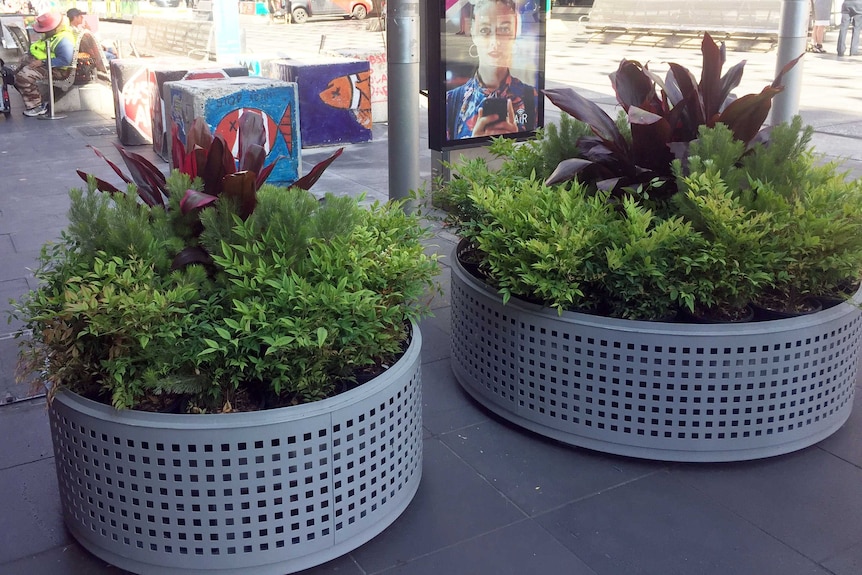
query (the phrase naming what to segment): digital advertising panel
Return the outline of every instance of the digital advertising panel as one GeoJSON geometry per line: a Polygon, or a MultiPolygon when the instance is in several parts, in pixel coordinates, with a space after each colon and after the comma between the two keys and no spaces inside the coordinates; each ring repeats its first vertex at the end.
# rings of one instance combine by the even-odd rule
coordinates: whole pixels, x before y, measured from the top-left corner
{"type": "Polygon", "coordinates": [[[429,0],[428,38],[429,144],[435,151],[479,144],[496,136],[529,138],[544,121],[544,101],[540,91],[544,88],[545,22],[545,4],[530,0],[429,0]]]}

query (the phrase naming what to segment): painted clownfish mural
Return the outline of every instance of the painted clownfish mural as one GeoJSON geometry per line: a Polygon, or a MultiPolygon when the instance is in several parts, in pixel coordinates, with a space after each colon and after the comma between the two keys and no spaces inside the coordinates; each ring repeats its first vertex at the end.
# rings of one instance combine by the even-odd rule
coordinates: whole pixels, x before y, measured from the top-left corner
{"type": "Polygon", "coordinates": [[[254,108],[238,108],[230,111],[221,119],[215,129],[215,133],[222,136],[235,158],[238,157],[240,145],[238,134],[240,117],[246,113],[253,113],[262,117],[264,121],[264,129],[266,137],[264,148],[267,154],[275,147],[277,135],[281,133],[289,152],[292,153],[293,147],[291,116],[291,106],[287,106],[280,123],[276,124],[275,120],[264,111],[254,108]]]}
{"type": "Polygon", "coordinates": [[[372,126],[370,77],[370,70],[338,77],[331,80],[326,88],[319,95],[322,101],[333,108],[349,110],[356,121],[365,128],[370,130],[372,126]]]}

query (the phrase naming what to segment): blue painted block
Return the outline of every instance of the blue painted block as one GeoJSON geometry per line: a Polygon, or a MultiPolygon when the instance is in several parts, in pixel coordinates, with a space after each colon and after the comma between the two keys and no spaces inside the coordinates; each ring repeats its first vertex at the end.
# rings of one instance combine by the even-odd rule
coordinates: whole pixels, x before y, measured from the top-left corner
{"type": "Polygon", "coordinates": [[[365,142],[372,139],[372,120],[370,70],[368,61],[354,60],[322,56],[310,56],[303,58],[288,58],[272,62],[273,73],[278,79],[297,83],[299,95],[300,126],[303,146],[308,147],[365,142]]]}
{"type": "Polygon", "coordinates": [[[288,185],[296,181],[301,173],[301,140],[299,126],[298,92],[296,84],[271,79],[255,77],[237,77],[212,80],[207,79],[167,82],[164,86],[164,99],[168,109],[171,125],[177,125],[181,142],[186,143],[186,129],[196,117],[203,117],[214,134],[221,134],[237,156],[239,146],[237,135],[238,121],[242,114],[255,113],[264,117],[268,135],[266,165],[282,156],[267,182],[278,185],[288,185]]]}

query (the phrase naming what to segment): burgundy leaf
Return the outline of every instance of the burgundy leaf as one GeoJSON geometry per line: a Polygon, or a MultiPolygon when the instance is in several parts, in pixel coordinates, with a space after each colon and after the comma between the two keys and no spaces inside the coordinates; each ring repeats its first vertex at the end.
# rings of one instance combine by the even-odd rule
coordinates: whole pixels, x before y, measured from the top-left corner
{"type": "Polygon", "coordinates": [[[183,197],[180,202],[180,207],[182,215],[187,215],[193,211],[207,206],[217,201],[217,197],[192,189],[187,189],[183,197]]]}
{"type": "Polygon", "coordinates": [[[127,183],[133,183],[133,180],[128,176],[114,163],[105,156],[101,151],[91,145],[87,145],[93,149],[97,156],[103,159],[113,170],[117,175],[127,183]]]}
{"type": "Polygon", "coordinates": [[[338,158],[343,152],[344,148],[342,147],[335,151],[331,156],[315,165],[309,173],[292,184],[292,187],[297,187],[304,190],[309,190],[319,179],[324,172],[334,160],[338,158]]]}
{"type": "Polygon", "coordinates": [[[193,264],[199,264],[207,266],[212,265],[212,258],[203,248],[196,246],[191,246],[183,249],[176,255],[171,265],[171,270],[178,270],[193,264]]]}
{"type": "Polygon", "coordinates": [[[794,59],[787,63],[776,77],[770,87],[782,89],[783,87],[783,78],[786,73],[795,66],[804,55],[804,52],[794,59]]]}
{"type": "Polygon", "coordinates": [[[614,88],[618,102],[627,113],[631,105],[654,111],[660,108],[651,77],[644,71],[644,67],[639,62],[623,59],[617,71],[610,75],[612,87],[614,88]]]}
{"type": "Polygon", "coordinates": [[[188,159],[191,154],[187,154],[186,147],[179,138],[179,127],[175,122],[172,126],[172,134],[171,157],[173,167],[188,175],[193,179],[197,174],[191,171],[190,161],[188,159]]]}
{"type": "Polygon", "coordinates": [[[223,137],[219,135],[217,138],[222,142],[222,151],[221,156],[222,168],[225,174],[230,174],[237,171],[237,164],[232,152],[231,147],[227,145],[227,144],[223,137]]]}
{"type": "Polygon", "coordinates": [[[197,176],[202,177],[203,171],[207,165],[208,155],[208,150],[201,147],[197,146],[192,149],[192,153],[190,155],[194,157],[190,161],[190,165],[195,165],[195,171],[197,176]]]}
{"type": "Polygon", "coordinates": [[[244,171],[226,175],[223,181],[222,196],[232,199],[237,208],[239,217],[244,221],[253,213],[256,206],[256,174],[252,172],[244,171]]]}
{"type": "Polygon", "coordinates": [[[263,146],[256,145],[252,146],[248,146],[239,158],[239,171],[251,171],[257,174],[259,173],[264,164],[267,154],[263,146]]]}
{"type": "Polygon", "coordinates": [[[613,191],[618,187],[622,185],[623,179],[619,177],[615,177],[602,180],[600,180],[595,183],[598,190],[603,191],[613,191]]]}
{"type": "Polygon", "coordinates": [[[550,186],[565,182],[574,179],[577,174],[594,163],[591,161],[579,158],[572,158],[561,161],[550,176],[545,180],[545,185],[550,186]]]}
{"type": "Polygon", "coordinates": [[[672,130],[666,119],[659,115],[633,107],[629,111],[629,118],[632,134],[632,153],[634,164],[664,173],[669,173],[670,164],[672,156],[668,146],[672,134],[672,130]]]}
{"type": "Polygon", "coordinates": [[[77,174],[87,183],[89,177],[93,177],[97,189],[103,192],[115,194],[123,194],[125,193],[113,185],[95,176],[86,173],[81,170],[76,170],[77,174]]]}
{"type": "Polygon", "coordinates": [[[722,78],[721,81],[720,91],[718,97],[721,101],[719,112],[723,110],[729,102],[728,101],[732,91],[738,86],[742,78],[746,60],[742,60],[728,70],[722,78]]]}
{"type": "Polygon", "coordinates": [[[723,57],[722,52],[709,34],[705,33],[702,41],[701,48],[703,58],[702,62],[701,79],[699,85],[705,117],[710,118],[718,113],[725,99],[720,96],[721,90],[721,72],[723,65],[723,57]]]}
{"type": "Polygon", "coordinates": [[[579,95],[569,87],[559,89],[546,89],[542,92],[549,98],[551,102],[565,112],[577,119],[589,125],[594,133],[605,141],[608,146],[613,148],[624,154],[628,149],[628,144],[611,118],[593,102],[579,95]]]}
{"type": "Polygon", "coordinates": [[[772,98],[784,89],[768,86],[763,89],[760,94],[748,94],[739,98],[730,104],[720,115],[718,120],[726,125],[733,133],[735,138],[747,144],[760,130],[770,111],[772,98]]]}
{"type": "Polygon", "coordinates": [[[264,166],[257,172],[256,184],[256,189],[260,189],[260,188],[266,181],[270,174],[277,164],[280,161],[286,157],[281,155],[276,157],[272,163],[268,165],[264,166]]]}
{"type": "Polygon", "coordinates": [[[260,114],[246,111],[239,117],[239,127],[238,138],[239,142],[238,157],[242,158],[249,147],[256,146],[264,147],[267,142],[264,120],[260,114]]]}
{"type": "Polygon", "coordinates": [[[691,122],[697,125],[705,123],[706,119],[696,80],[693,74],[686,68],[674,63],[669,63],[669,75],[672,75],[681,96],[681,101],[676,105],[684,107],[676,112],[678,118],[686,117],[691,122]]]}
{"type": "Polygon", "coordinates": [[[223,159],[225,147],[224,139],[220,138],[216,138],[212,140],[209,148],[206,153],[206,157],[204,167],[200,174],[203,181],[205,192],[213,196],[219,196],[222,191],[222,180],[229,172],[225,171],[223,159]]]}
{"type": "Polygon", "coordinates": [[[186,149],[192,150],[198,146],[208,151],[213,139],[213,136],[207,123],[202,117],[196,117],[193,121],[191,126],[186,135],[186,149]]]}
{"type": "Polygon", "coordinates": [[[150,206],[166,206],[162,195],[166,193],[165,186],[165,177],[151,162],[139,154],[128,152],[120,146],[116,145],[138,188],[138,194],[145,203],[150,206]]]}

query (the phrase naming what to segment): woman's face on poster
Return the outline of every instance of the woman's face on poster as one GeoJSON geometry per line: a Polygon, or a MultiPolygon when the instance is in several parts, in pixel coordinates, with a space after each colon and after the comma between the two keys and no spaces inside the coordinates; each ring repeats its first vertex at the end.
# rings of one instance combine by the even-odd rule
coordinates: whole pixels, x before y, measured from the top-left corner
{"type": "Polygon", "coordinates": [[[491,66],[503,68],[511,67],[513,49],[517,26],[517,18],[511,7],[504,3],[491,0],[478,3],[474,10],[474,17],[471,28],[472,39],[477,48],[480,66],[491,66]]]}

